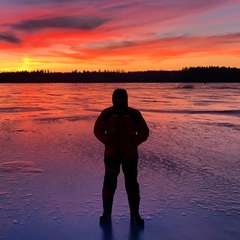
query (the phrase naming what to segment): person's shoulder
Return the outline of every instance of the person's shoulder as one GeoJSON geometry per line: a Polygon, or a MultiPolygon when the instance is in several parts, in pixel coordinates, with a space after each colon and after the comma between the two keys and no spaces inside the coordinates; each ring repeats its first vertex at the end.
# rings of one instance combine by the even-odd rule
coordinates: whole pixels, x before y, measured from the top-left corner
{"type": "Polygon", "coordinates": [[[108,107],[103,110],[102,110],[101,114],[102,116],[106,116],[112,113],[114,109],[114,108],[115,107],[111,106],[109,107],[108,107]]]}
{"type": "Polygon", "coordinates": [[[128,112],[132,115],[133,115],[137,117],[141,117],[142,116],[140,111],[134,108],[130,107],[128,107],[128,112]]]}

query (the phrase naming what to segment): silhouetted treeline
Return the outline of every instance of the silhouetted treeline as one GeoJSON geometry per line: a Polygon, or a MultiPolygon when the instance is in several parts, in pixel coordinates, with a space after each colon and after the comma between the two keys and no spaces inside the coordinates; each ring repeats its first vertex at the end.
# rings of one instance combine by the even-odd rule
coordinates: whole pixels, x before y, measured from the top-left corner
{"type": "Polygon", "coordinates": [[[236,68],[218,67],[192,67],[188,68],[183,68],[182,70],[174,71],[138,71],[134,72],[112,71],[95,71],[91,72],[87,71],[80,72],[76,71],[66,73],[43,71],[45,70],[29,72],[25,71],[21,72],[8,72],[0,73],[0,83],[95,83],[102,82],[106,83],[121,82],[183,82],[187,83],[200,82],[240,82],[240,69],[236,68]]]}

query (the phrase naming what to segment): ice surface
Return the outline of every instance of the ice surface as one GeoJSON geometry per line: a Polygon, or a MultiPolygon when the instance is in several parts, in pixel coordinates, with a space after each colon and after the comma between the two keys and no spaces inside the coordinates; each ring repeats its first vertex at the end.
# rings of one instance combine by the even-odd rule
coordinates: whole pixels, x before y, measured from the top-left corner
{"type": "Polygon", "coordinates": [[[211,240],[226,239],[240,240],[240,151],[239,147],[240,137],[240,95],[240,84],[191,84],[191,87],[181,84],[19,84],[13,85],[1,84],[0,105],[0,239],[106,239],[207,239],[211,240]],[[129,211],[122,172],[119,177],[118,187],[114,201],[112,226],[100,228],[98,218],[102,210],[101,191],[104,171],[103,160],[103,145],[94,138],[92,131],[95,120],[101,110],[111,104],[111,93],[117,87],[127,88],[129,95],[129,105],[140,109],[150,128],[150,138],[139,147],[139,180],[141,192],[141,212],[146,224],[144,231],[129,224],[129,211]]]}

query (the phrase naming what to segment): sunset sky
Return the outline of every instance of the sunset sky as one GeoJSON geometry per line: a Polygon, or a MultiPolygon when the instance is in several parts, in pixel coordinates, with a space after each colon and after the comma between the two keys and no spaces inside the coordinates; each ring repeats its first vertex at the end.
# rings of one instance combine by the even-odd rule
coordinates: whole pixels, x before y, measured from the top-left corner
{"type": "Polygon", "coordinates": [[[213,66],[240,67],[240,0],[120,0],[0,0],[0,71],[42,70],[59,71],[87,70],[91,71],[106,70],[123,70],[127,71],[146,70],[170,70],[193,66],[213,66]]]}

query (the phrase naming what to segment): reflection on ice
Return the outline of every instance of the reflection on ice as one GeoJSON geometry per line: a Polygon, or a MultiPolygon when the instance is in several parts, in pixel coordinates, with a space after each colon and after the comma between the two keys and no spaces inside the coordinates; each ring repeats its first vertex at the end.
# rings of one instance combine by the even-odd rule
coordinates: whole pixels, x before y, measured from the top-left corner
{"type": "Polygon", "coordinates": [[[201,114],[222,115],[229,115],[233,116],[240,117],[240,110],[176,110],[160,110],[150,109],[144,110],[145,109],[141,110],[146,112],[161,113],[178,114],[201,114]]]}
{"type": "Polygon", "coordinates": [[[37,108],[35,107],[8,107],[4,108],[0,108],[0,112],[5,113],[24,112],[28,112],[41,111],[45,111],[46,109],[38,107],[37,108]]]}

